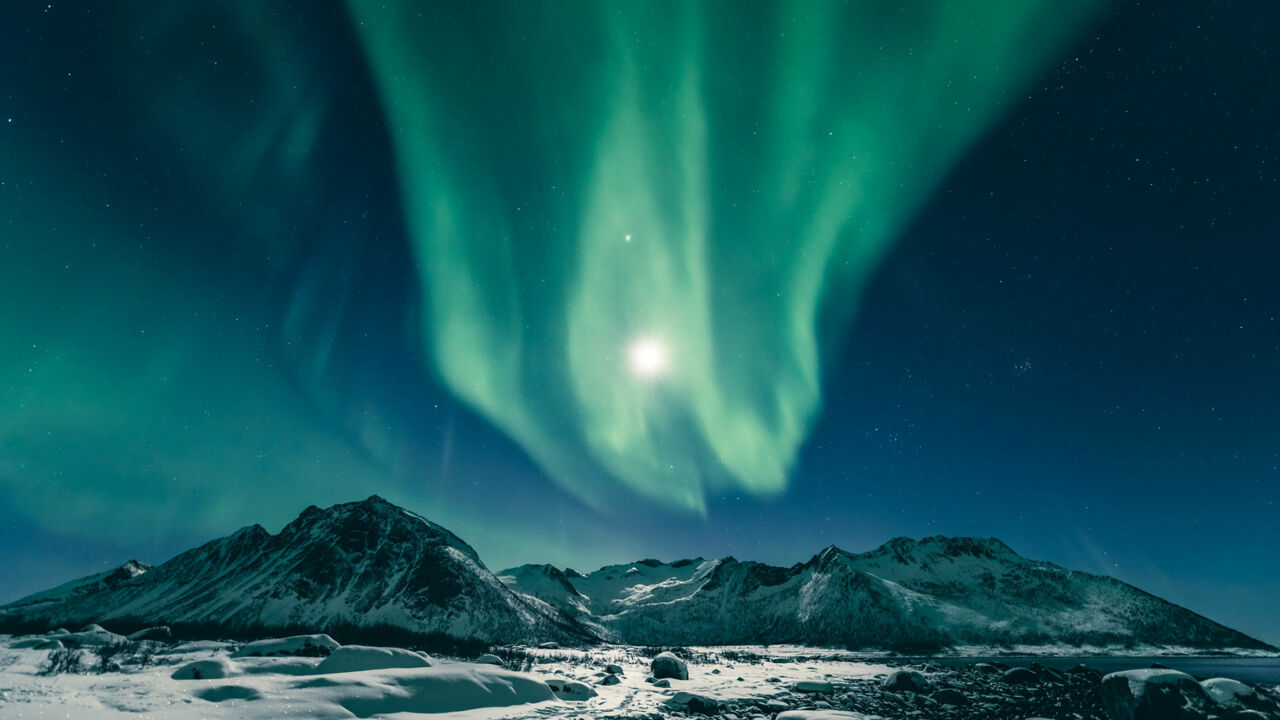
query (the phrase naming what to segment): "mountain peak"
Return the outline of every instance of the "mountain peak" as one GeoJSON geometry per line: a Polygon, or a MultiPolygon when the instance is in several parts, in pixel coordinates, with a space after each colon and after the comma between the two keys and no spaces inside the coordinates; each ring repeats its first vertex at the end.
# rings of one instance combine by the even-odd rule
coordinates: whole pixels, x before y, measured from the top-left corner
{"type": "Polygon", "coordinates": [[[479,562],[479,556],[473,548],[452,532],[418,514],[394,504],[375,494],[361,501],[336,504],[327,508],[309,506],[281,532],[291,535],[302,533],[331,536],[358,546],[363,542],[376,544],[378,538],[421,536],[449,546],[479,562]]]}
{"type": "Polygon", "coordinates": [[[401,508],[388,501],[384,498],[374,493],[364,500],[352,504],[369,509],[401,510],[401,508]]]}
{"type": "Polygon", "coordinates": [[[835,545],[831,544],[822,549],[810,560],[808,564],[815,567],[827,567],[842,557],[848,554],[835,545]]]}
{"type": "Polygon", "coordinates": [[[916,540],[908,537],[895,537],[869,553],[867,555],[892,555],[904,563],[937,556],[956,558],[965,556],[990,558],[1001,557],[1020,558],[1018,554],[997,538],[991,537],[953,537],[937,535],[916,540]]]}

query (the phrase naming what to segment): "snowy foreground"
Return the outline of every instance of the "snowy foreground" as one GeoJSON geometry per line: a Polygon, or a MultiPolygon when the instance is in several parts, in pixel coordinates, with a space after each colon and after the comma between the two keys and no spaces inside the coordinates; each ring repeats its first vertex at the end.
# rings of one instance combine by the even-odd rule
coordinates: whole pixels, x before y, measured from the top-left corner
{"type": "Polygon", "coordinates": [[[892,720],[898,718],[973,720],[1045,718],[1083,720],[1280,720],[1280,698],[1274,691],[1223,678],[1200,680],[1170,669],[1133,669],[1106,675],[1081,665],[1065,672],[1038,665],[1016,668],[993,660],[955,667],[908,663],[895,658],[869,659],[798,646],[683,648],[679,656],[631,646],[600,646],[583,649],[505,647],[467,661],[402,649],[339,644],[325,634],[237,643],[206,641],[184,643],[128,641],[95,625],[79,632],[0,638],[0,719],[172,718],[176,719],[379,718],[646,718],[713,715],[718,720],[892,720]],[[67,661],[74,646],[81,650],[75,661],[50,673],[51,660],[67,661]]]}
{"type": "MultiPolygon", "coordinates": [[[[322,667],[337,657],[233,657],[242,646],[215,642],[184,643],[159,652],[150,667],[125,666],[119,671],[41,675],[49,651],[9,647],[21,640],[0,636],[0,691],[0,718],[54,718],[96,720],[103,718],[329,718],[384,717],[406,719],[422,713],[435,713],[434,718],[542,718],[558,716],[656,716],[680,710],[670,702],[681,691],[725,700],[764,699],[787,693],[802,682],[834,682],[882,677],[892,670],[888,666],[849,661],[786,663],[736,663],[719,658],[715,668],[692,667],[689,680],[676,680],[666,689],[647,682],[651,659],[630,648],[611,647],[586,650],[528,650],[533,665],[523,673],[488,664],[435,657],[423,660],[430,666],[359,669],[367,666],[414,664],[396,650],[357,653],[340,667],[322,667]],[[621,668],[617,684],[603,684],[606,664],[621,668]],[[204,679],[175,679],[171,676],[191,677],[192,662],[204,679]]],[[[85,663],[96,659],[87,651],[85,663]]]]}

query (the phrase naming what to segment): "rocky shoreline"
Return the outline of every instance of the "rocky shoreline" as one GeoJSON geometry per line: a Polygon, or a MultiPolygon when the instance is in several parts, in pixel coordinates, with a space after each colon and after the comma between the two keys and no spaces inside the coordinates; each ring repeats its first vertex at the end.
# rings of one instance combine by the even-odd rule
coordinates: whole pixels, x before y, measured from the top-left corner
{"type": "MultiPolygon", "coordinates": [[[[903,664],[885,679],[853,679],[835,683],[821,681],[799,682],[769,694],[769,699],[722,701],[691,693],[676,693],[667,704],[675,715],[719,716],[729,720],[890,720],[913,718],[940,720],[1280,720],[1280,697],[1276,691],[1222,678],[1200,680],[1162,666],[1105,674],[1082,663],[1064,672],[1035,663],[1021,668],[993,661],[946,667],[932,663],[903,664]]],[[[671,663],[666,654],[654,659],[655,676],[660,662],[671,663]]]]}

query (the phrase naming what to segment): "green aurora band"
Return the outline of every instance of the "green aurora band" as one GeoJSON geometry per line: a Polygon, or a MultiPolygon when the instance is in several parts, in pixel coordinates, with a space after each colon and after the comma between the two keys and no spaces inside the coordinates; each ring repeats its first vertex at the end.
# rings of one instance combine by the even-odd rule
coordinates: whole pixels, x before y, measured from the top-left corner
{"type": "Polygon", "coordinates": [[[821,404],[823,358],[834,352],[876,261],[952,164],[1076,34],[1102,3],[1025,0],[798,2],[504,2],[472,9],[423,12],[417,2],[352,2],[348,3],[383,99],[398,160],[402,195],[424,295],[423,330],[436,373],[453,392],[518,441],[565,489],[599,508],[618,498],[613,477],[635,493],[673,507],[704,512],[706,493],[741,489],[760,497],[780,493],[821,404]],[[628,370],[628,346],[643,338],[664,346],[670,366],[660,377],[638,377],[628,370]]]}

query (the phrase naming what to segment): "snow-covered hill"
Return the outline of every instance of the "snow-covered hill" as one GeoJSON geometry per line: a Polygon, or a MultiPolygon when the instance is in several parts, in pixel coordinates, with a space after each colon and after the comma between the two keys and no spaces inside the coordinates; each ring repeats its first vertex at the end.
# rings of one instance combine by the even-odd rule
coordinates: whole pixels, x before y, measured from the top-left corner
{"type": "Polygon", "coordinates": [[[551,573],[543,566],[525,566],[499,574],[515,588],[535,594],[601,629],[607,639],[636,644],[694,644],[799,643],[902,650],[932,650],[947,646],[1062,645],[1267,649],[1263,643],[1119,581],[1024,558],[996,539],[934,537],[918,541],[899,537],[870,552],[856,555],[830,546],[805,563],[783,568],[728,558],[710,561],[688,560],[667,564],[650,560],[606,567],[584,576],[571,570],[555,571],[565,582],[550,591],[530,578],[551,573]]]}
{"type": "Polygon", "coordinates": [[[497,642],[591,639],[592,633],[541,601],[512,591],[489,572],[469,545],[442,527],[375,496],[362,502],[308,509],[275,536],[256,524],[181,554],[168,562],[122,579],[123,569],[75,581],[0,608],[0,623],[11,626],[66,625],[108,621],[200,627],[212,631],[240,632],[276,628],[306,628],[314,631],[401,628],[414,634],[497,642]]]}

